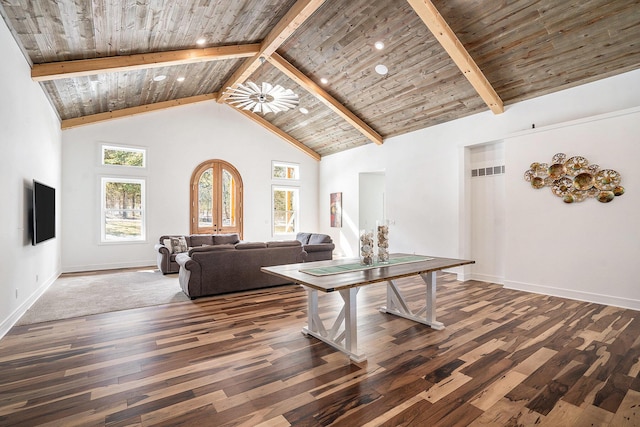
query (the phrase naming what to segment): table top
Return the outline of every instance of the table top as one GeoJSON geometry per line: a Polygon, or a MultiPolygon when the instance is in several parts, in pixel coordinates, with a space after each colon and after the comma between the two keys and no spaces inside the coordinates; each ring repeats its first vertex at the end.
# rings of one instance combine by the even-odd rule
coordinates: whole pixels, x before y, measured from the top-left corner
{"type": "MultiPolygon", "coordinates": [[[[308,270],[316,268],[327,267],[358,262],[358,259],[340,259],[274,266],[262,267],[261,271],[281,277],[311,288],[326,292],[341,290],[364,285],[407,277],[475,263],[473,260],[469,260],[434,257],[430,256],[423,260],[412,262],[390,265],[380,265],[366,270],[350,271],[320,276],[307,273],[301,270],[308,270]]],[[[411,256],[407,254],[391,254],[389,258],[411,256]]]]}

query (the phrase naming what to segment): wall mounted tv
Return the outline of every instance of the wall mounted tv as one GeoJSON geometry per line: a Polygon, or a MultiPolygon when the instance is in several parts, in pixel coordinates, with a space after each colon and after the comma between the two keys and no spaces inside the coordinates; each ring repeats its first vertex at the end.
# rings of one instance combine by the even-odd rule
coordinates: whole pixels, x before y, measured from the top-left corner
{"type": "Polygon", "coordinates": [[[56,220],[55,205],[55,189],[35,180],[33,182],[33,197],[32,224],[33,228],[32,239],[32,244],[35,245],[55,237],[56,220]]]}

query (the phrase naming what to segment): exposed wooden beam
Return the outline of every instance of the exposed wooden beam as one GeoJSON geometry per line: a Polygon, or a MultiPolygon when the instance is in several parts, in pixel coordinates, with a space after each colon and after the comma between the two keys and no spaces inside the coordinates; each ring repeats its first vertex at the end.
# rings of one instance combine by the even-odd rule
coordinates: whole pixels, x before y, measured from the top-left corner
{"type": "Polygon", "coordinates": [[[70,119],[62,120],[61,129],[67,129],[79,126],[125,117],[148,112],[160,110],[183,105],[211,100],[216,100],[218,93],[214,93],[194,96],[173,100],[154,103],[128,108],[70,119]]]}
{"type": "Polygon", "coordinates": [[[241,113],[250,119],[276,135],[280,137],[295,147],[304,152],[316,160],[320,160],[321,158],[320,154],[316,152],[269,122],[259,115],[243,109],[239,109],[229,105],[229,107],[241,113]]]}
{"type": "Polygon", "coordinates": [[[228,87],[233,87],[240,83],[244,83],[258,68],[262,63],[260,57],[267,58],[278,49],[278,47],[320,7],[327,0],[299,0],[276,25],[262,42],[258,53],[246,60],[242,64],[223,85],[219,95],[218,102],[224,102],[228,96],[223,91],[228,87]]]}
{"type": "Polygon", "coordinates": [[[503,102],[495,91],[478,66],[466,50],[455,34],[430,0],[407,0],[414,10],[430,30],[459,68],[491,110],[496,114],[504,113],[504,107],[503,102]]]}
{"type": "Polygon", "coordinates": [[[214,47],[199,49],[190,49],[174,51],[148,53],[110,57],[36,64],[32,67],[31,76],[34,81],[45,81],[66,78],[94,75],[107,72],[114,72],[162,67],[185,64],[220,60],[251,57],[260,51],[261,43],[251,44],[214,47]]]}
{"type": "Polygon", "coordinates": [[[366,137],[373,142],[379,145],[383,143],[383,138],[367,124],[318,85],[281,56],[275,52],[268,58],[269,62],[294,81],[318,99],[353,126],[366,137]]]}

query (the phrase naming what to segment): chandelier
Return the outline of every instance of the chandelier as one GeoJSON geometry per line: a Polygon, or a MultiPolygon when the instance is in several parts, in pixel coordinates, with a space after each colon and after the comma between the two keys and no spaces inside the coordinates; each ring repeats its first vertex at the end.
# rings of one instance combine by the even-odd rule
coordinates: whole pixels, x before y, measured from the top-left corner
{"type": "Polygon", "coordinates": [[[265,114],[270,112],[277,113],[281,111],[286,111],[297,106],[299,101],[298,96],[291,89],[285,89],[279,85],[274,86],[264,81],[260,86],[250,81],[245,84],[240,84],[235,88],[228,87],[225,92],[228,96],[229,104],[242,109],[265,114]]]}

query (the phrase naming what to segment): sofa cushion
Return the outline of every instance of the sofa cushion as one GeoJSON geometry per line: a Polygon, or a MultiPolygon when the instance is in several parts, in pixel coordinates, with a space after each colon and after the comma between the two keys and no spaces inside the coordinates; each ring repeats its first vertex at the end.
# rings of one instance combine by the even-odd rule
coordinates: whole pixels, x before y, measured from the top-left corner
{"type": "Polygon", "coordinates": [[[235,244],[239,242],[239,234],[237,233],[232,233],[228,234],[219,234],[213,235],[213,242],[215,245],[224,244],[235,244]]]}
{"type": "Polygon", "coordinates": [[[312,234],[311,235],[309,239],[308,244],[314,245],[315,244],[328,243],[332,243],[332,240],[330,236],[323,234],[314,234],[316,233],[312,234]]]}
{"type": "Polygon", "coordinates": [[[214,244],[213,237],[211,234],[196,234],[189,236],[190,244],[191,247],[196,247],[206,245],[212,245],[214,244]]]}
{"type": "Polygon", "coordinates": [[[235,246],[231,244],[223,244],[221,245],[205,245],[197,247],[194,247],[189,250],[190,255],[194,253],[203,252],[221,251],[226,250],[235,250],[235,246]]]}
{"type": "Polygon", "coordinates": [[[241,250],[246,249],[252,249],[265,248],[267,247],[266,243],[260,242],[242,242],[244,243],[239,243],[235,245],[235,249],[241,250]]]}
{"type": "Polygon", "coordinates": [[[171,237],[170,240],[172,251],[172,253],[178,253],[187,252],[188,248],[186,240],[184,236],[181,236],[177,237],[171,237]]]}
{"type": "Polygon", "coordinates": [[[285,247],[300,246],[302,245],[300,241],[298,240],[288,240],[286,241],[273,241],[267,242],[267,247],[271,248],[278,247],[285,247]]]}
{"type": "Polygon", "coordinates": [[[300,241],[303,245],[309,243],[309,239],[312,233],[305,233],[301,232],[296,234],[296,240],[300,241]]]}

